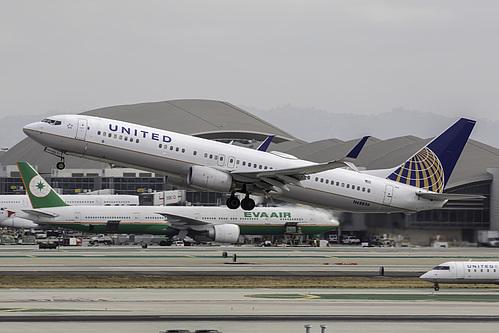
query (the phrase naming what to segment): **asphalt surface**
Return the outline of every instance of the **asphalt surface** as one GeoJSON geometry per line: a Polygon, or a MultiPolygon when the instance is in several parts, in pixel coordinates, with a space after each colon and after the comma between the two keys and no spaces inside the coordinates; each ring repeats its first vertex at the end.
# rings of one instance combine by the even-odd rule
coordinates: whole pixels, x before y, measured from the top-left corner
{"type": "MultiPolygon", "coordinates": [[[[110,332],[158,332],[170,329],[216,329],[222,332],[305,332],[304,325],[312,324],[312,332],[320,332],[320,325],[328,325],[327,332],[345,331],[394,332],[431,332],[460,331],[488,332],[496,329],[499,319],[499,288],[442,289],[437,294],[432,288],[424,289],[299,289],[229,289],[45,289],[34,286],[29,289],[0,289],[0,320],[3,332],[38,331],[65,332],[88,332],[92,330],[110,332]]],[[[386,276],[418,276],[438,264],[450,260],[496,260],[497,249],[473,248],[371,248],[349,247],[315,248],[256,248],[234,247],[181,248],[155,247],[103,247],[61,248],[57,250],[41,250],[33,246],[1,246],[0,251],[0,275],[34,275],[39,274],[88,275],[157,275],[228,276],[232,275],[267,276],[377,276],[382,266],[386,276]]]]}

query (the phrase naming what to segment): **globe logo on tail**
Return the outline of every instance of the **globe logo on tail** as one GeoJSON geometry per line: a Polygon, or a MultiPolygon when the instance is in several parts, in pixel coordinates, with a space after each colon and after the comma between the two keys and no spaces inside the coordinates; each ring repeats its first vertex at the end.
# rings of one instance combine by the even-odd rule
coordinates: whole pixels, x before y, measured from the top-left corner
{"type": "Polygon", "coordinates": [[[47,196],[50,192],[51,189],[49,185],[43,178],[38,175],[36,175],[36,176],[32,178],[29,184],[29,189],[31,193],[35,196],[40,198],[43,197],[47,196]]]}
{"type": "Polygon", "coordinates": [[[425,147],[391,174],[388,178],[389,179],[402,183],[425,189],[439,193],[442,193],[444,188],[444,171],[441,163],[436,154],[426,147],[425,147]]]}

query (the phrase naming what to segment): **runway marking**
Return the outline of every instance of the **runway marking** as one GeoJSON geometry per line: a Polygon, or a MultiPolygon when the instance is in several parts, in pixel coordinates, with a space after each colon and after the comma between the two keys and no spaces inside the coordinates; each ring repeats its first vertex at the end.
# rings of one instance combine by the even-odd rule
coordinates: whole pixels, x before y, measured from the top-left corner
{"type": "Polygon", "coordinates": [[[0,312],[89,312],[102,311],[100,310],[92,310],[72,309],[57,309],[31,308],[0,308],[0,312]]]}
{"type": "Polygon", "coordinates": [[[416,301],[439,302],[499,302],[499,295],[490,295],[450,294],[441,294],[434,293],[430,294],[263,294],[245,295],[245,297],[272,299],[318,299],[344,301],[346,300],[357,301],[416,301]]]}

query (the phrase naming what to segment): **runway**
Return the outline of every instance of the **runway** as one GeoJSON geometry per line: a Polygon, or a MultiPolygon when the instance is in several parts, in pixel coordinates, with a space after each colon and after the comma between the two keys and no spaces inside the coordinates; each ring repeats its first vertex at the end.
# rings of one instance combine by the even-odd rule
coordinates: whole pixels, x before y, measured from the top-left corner
{"type": "MultiPolygon", "coordinates": [[[[304,325],[312,324],[311,332],[320,332],[320,325],[328,325],[326,332],[367,330],[371,332],[432,332],[472,330],[478,332],[495,330],[499,321],[499,287],[460,289],[442,289],[437,294],[428,283],[428,288],[412,289],[403,288],[371,289],[362,288],[348,289],[297,288],[279,289],[260,288],[250,289],[198,289],[75,289],[70,287],[61,289],[0,289],[0,317],[3,332],[36,331],[67,332],[88,332],[92,330],[111,332],[158,332],[170,329],[216,329],[222,332],[305,332],[304,325]]],[[[496,249],[469,248],[434,249],[424,248],[365,248],[355,247],[311,248],[244,248],[240,247],[176,248],[153,247],[146,249],[133,247],[62,248],[58,250],[39,250],[34,247],[0,247],[0,276],[19,276],[54,273],[70,275],[75,274],[134,274],[139,276],[153,273],[173,276],[187,274],[194,276],[216,275],[222,279],[230,275],[273,276],[304,275],[309,276],[374,276],[379,274],[379,267],[384,266],[387,276],[415,276],[446,260],[484,260],[495,259],[496,249]],[[236,264],[231,260],[232,253],[237,255],[236,264]],[[229,253],[225,259],[222,255],[223,251],[229,253]]]]}
{"type": "Polygon", "coordinates": [[[379,274],[379,268],[383,266],[386,276],[417,277],[434,266],[446,260],[496,260],[498,250],[489,248],[365,248],[350,246],[323,248],[288,248],[218,247],[151,247],[144,249],[138,246],[62,247],[56,250],[40,250],[35,246],[1,246],[0,251],[0,274],[6,275],[45,274],[79,274],[83,271],[90,275],[108,274],[123,275],[138,275],[154,273],[156,275],[188,275],[199,276],[216,275],[303,276],[370,276],[379,274]],[[223,252],[227,252],[227,257],[223,257],[223,252]]]}

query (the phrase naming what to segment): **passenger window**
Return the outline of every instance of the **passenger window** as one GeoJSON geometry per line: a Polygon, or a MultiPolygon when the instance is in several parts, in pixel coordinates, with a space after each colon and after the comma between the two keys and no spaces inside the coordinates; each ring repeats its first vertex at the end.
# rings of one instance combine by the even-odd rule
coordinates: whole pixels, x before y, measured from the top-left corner
{"type": "Polygon", "coordinates": [[[315,177],[315,181],[317,182],[319,180],[318,177],[315,177]]]}
{"type": "Polygon", "coordinates": [[[176,150],[177,153],[179,151],[179,147],[176,147],[175,151],[176,150]]]}
{"type": "Polygon", "coordinates": [[[322,179],[321,177],[320,182],[323,183],[324,181],[323,177],[322,179]]]}
{"type": "Polygon", "coordinates": [[[184,148],[180,151],[183,153],[185,153],[185,149],[184,148]]]}
{"type": "Polygon", "coordinates": [[[248,167],[251,167],[251,162],[248,162],[248,167]]]}
{"type": "Polygon", "coordinates": [[[350,188],[350,184],[348,184],[346,186],[348,190],[350,188]]]}
{"type": "Polygon", "coordinates": [[[97,135],[101,135],[101,131],[99,131],[98,130],[97,135]]]}
{"type": "Polygon", "coordinates": [[[262,169],[262,165],[259,165],[259,169],[262,169]]]}
{"type": "Polygon", "coordinates": [[[210,159],[213,159],[213,155],[211,153],[209,156],[210,159]]]}
{"type": "Polygon", "coordinates": [[[242,165],[245,166],[246,164],[245,160],[244,162],[243,160],[242,165]]]}
{"type": "Polygon", "coordinates": [[[329,180],[327,178],[325,182],[327,184],[329,184],[329,180]]]}
{"type": "Polygon", "coordinates": [[[206,154],[205,152],[204,157],[207,158],[208,156],[207,152],[206,154]]]}
{"type": "Polygon", "coordinates": [[[109,133],[108,136],[110,139],[112,137],[112,133],[109,133]]]}
{"type": "Polygon", "coordinates": [[[162,144],[160,142],[159,147],[160,148],[162,148],[162,144]]]}
{"type": "Polygon", "coordinates": [[[197,155],[197,151],[193,151],[193,155],[197,155]]]}
{"type": "Polygon", "coordinates": [[[136,143],[139,143],[139,139],[136,139],[136,143]]]}

